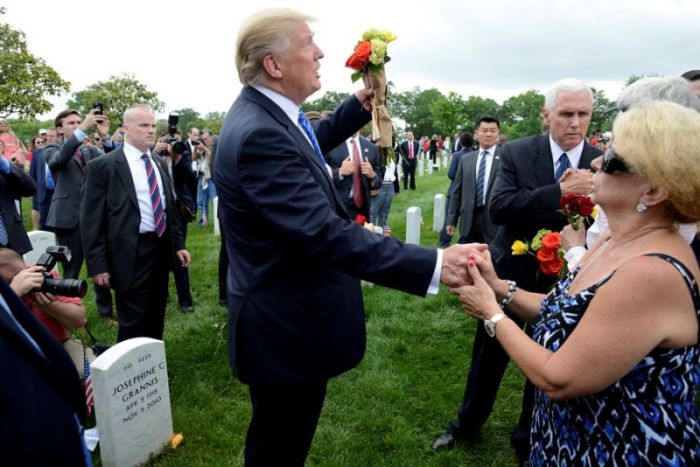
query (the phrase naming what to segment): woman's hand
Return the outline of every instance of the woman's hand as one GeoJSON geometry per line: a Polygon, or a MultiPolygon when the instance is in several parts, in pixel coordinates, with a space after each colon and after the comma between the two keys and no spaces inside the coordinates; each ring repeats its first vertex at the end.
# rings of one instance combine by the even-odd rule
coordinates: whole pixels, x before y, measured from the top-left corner
{"type": "Polygon", "coordinates": [[[480,252],[480,254],[469,254],[469,260],[475,263],[478,271],[490,288],[495,289],[500,280],[496,274],[494,269],[489,250],[486,248],[480,252]]]}
{"type": "Polygon", "coordinates": [[[473,281],[473,285],[467,285],[456,288],[450,288],[450,293],[458,295],[463,308],[470,315],[478,319],[485,320],[489,319],[500,312],[501,310],[496,301],[496,297],[494,292],[480,273],[475,261],[470,259],[467,266],[469,274],[473,281]]]}

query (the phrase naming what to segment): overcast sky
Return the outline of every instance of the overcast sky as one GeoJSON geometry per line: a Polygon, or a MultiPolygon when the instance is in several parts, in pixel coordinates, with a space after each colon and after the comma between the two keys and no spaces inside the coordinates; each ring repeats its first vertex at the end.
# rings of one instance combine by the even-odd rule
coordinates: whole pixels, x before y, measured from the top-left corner
{"type": "MultiPolygon", "coordinates": [[[[71,82],[73,93],[114,74],[132,73],[166,103],[166,111],[190,107],[202,113],[227,110],[241,88],[234,65],[234,43],[241,22],[257,10],[270,7],[288,6],[318,18],[311,26],[325,55],[320,70],[323,89],[310,99],[318,98],[326,91],[353,91],[362,83],[350,84],[351,71],[343,66],[363,30],[372,27],[391,30],[399,38],[388,47],[392,61],[387,66],[388,77],[400,92],[417,86],[493,98],[498,102],[531,88],[544,92],[553,82],[565,77],[578,77],[603,90],[613,100],[630,74],[678,75],[687,70],[700,68],[700,1],[694,0],[537,0],[492,0],[488,1],[414,0],[399,1],[357,0],[346,2],[311,0],[271,1],[213,0],[152,2],[147,0],[73,0],[65,2],[41,0],[0,0],[8,11],[0,20],[26,33],[29,48],[71,82]]],[[[67,100],[64,96],[49,115],[57,113],[67,100]]]]}

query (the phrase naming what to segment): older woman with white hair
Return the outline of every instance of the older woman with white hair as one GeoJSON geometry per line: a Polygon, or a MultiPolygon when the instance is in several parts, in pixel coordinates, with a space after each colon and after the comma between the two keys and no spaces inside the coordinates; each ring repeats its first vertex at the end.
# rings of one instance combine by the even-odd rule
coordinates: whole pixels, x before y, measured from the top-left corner
{"type": "Polygon", "coordinates": [[[675,223],[700,221],[700,114],[671,102],[652,102],[620,114],[614,123],[612,146],[604,156],[595,160],[593,201],[603,207],[608,217],[611,235],[595,244],[581,261],[547,296],[528,292],[496,277],[488,254],[470,256],[469,270],[475,285],[453,289],[470,315],[483,320],[486,328],[537,387],[531,432],[533,465],[700,465],[700,422],[693,398],[699,379],[700,348],[699,343],[700,295],[696,284],[700,271],[692,251],[675,227],[675,223]],[[503,313],[504,309],[533,324],[532,339],[503,313]]]}

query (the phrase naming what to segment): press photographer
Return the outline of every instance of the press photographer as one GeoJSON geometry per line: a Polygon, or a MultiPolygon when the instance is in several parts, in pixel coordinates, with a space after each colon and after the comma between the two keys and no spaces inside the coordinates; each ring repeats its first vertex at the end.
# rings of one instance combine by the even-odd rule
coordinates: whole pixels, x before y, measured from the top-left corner
{"type": "MultiPolygon", "coordinates": [[[[71,358],[81,378],[84,378],[84,355],[90,363],[96,358],[91,348],[84,348],[82,342],[71,338],[68,330],[82,328],[87,322],[85,308],[77,293],[73,296],[55,295],[46,289],[60,290],[70,293],[76,292],[84,294],[86,287],[85,281],[78,281],[67,279],[62,280],[56,270],[37,265],[33,266],[26,265],[19,254],[9,248],[0,248],[0,275],[21,299],[33,314],[62,345],[71,358]],[[82,282],[82,286],[75,284],[75,282],[82,282]]],[[[56,252],[48,252],[39,259],[46,264],[54,264],[64,252],[60,250],[56,252]]]]}

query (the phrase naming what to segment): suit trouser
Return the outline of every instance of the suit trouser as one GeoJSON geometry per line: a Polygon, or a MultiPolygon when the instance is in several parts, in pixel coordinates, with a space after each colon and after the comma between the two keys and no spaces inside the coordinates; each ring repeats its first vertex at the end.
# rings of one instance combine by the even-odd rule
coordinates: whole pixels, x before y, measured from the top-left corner
{"type": "Polygon", "coordinates": [[[402,161],[403,175],[403,182],[404,190],[408,189],[408,183],[410,178],[410,188],[414,190],[416,186],[415,183],[416,159],[412,159],[409,163],[402,161]]]}
{"type": "Polygon", "coordinates": [[[144,234],[139,235],[133,281],[128,289],[115,292],[116,303],[119,326],[117,340],[120,342],[133,337],[149,337],[162,340],[167,299],[169,272],[172,261],[172,247],[167,235],[157,239],[154,234],[144,234]]]}
{"type": "Polygon", "coordinates": [[[219,290],[219,301],[228,301],[227,290],[227,280],[229,265],[229,260],[227,250],[225,234],[225,229],[221,228],[220,231],[220,236],[221,242],[219,256],[218,274],[219,290]]]}
{"type": "MultiPolygon", "coordinates": [[[[178,299],[178,302],[181,307],[193,305],[193,301],[190,287],[189,270],[190,269],[182,266],[179,263],[174,266],[173,273],[178,299]]],[[[186,241],[188,225],[182,217],[179,218],[182,226],[183,240],[186,241]]]]}
{"type": "Polygon", "coordinates": [[[41,230],[46,231],[53,231],[53,229],[47,226],[46,222],[51,203],[54,190],[46,189],[46,193],[43,201],[39,203],[37,207],[40,215],[39,225],[41,230]]]}
{"type": "MultiPolygon", "coordinates": [[[[71,260],[63,267],[63,278],[78,279],[84,259],[84,253],[80,231],[80,224],[78,224],[72,229],[54,228],[58,245],[65,245],[71,250],[71,260]]],[[[93,284],[98,313],[102,316],[112,316],[112,296],[109,288],[100,286],[93,284]]]]}
{"type": "Polygon", "coordinates": [[[440,231],[439,240],[439,248],[446,248],[450,246],[453,236],[447,234],[446,229],[446,225],[447,227],[446,221],[448,216],[449,206],[451,197],[449,191],[446,197],[445,212],[445,223],[440,231]]]}
{"type": "Polygon", "coordinates": [[[249,388],[252,405],[252,416],[246,439],[245,458],[245,466],[303,466],[312,442],[325,397],[327,381],[315,384],[301,385],[276,389],[249,388]]]}

